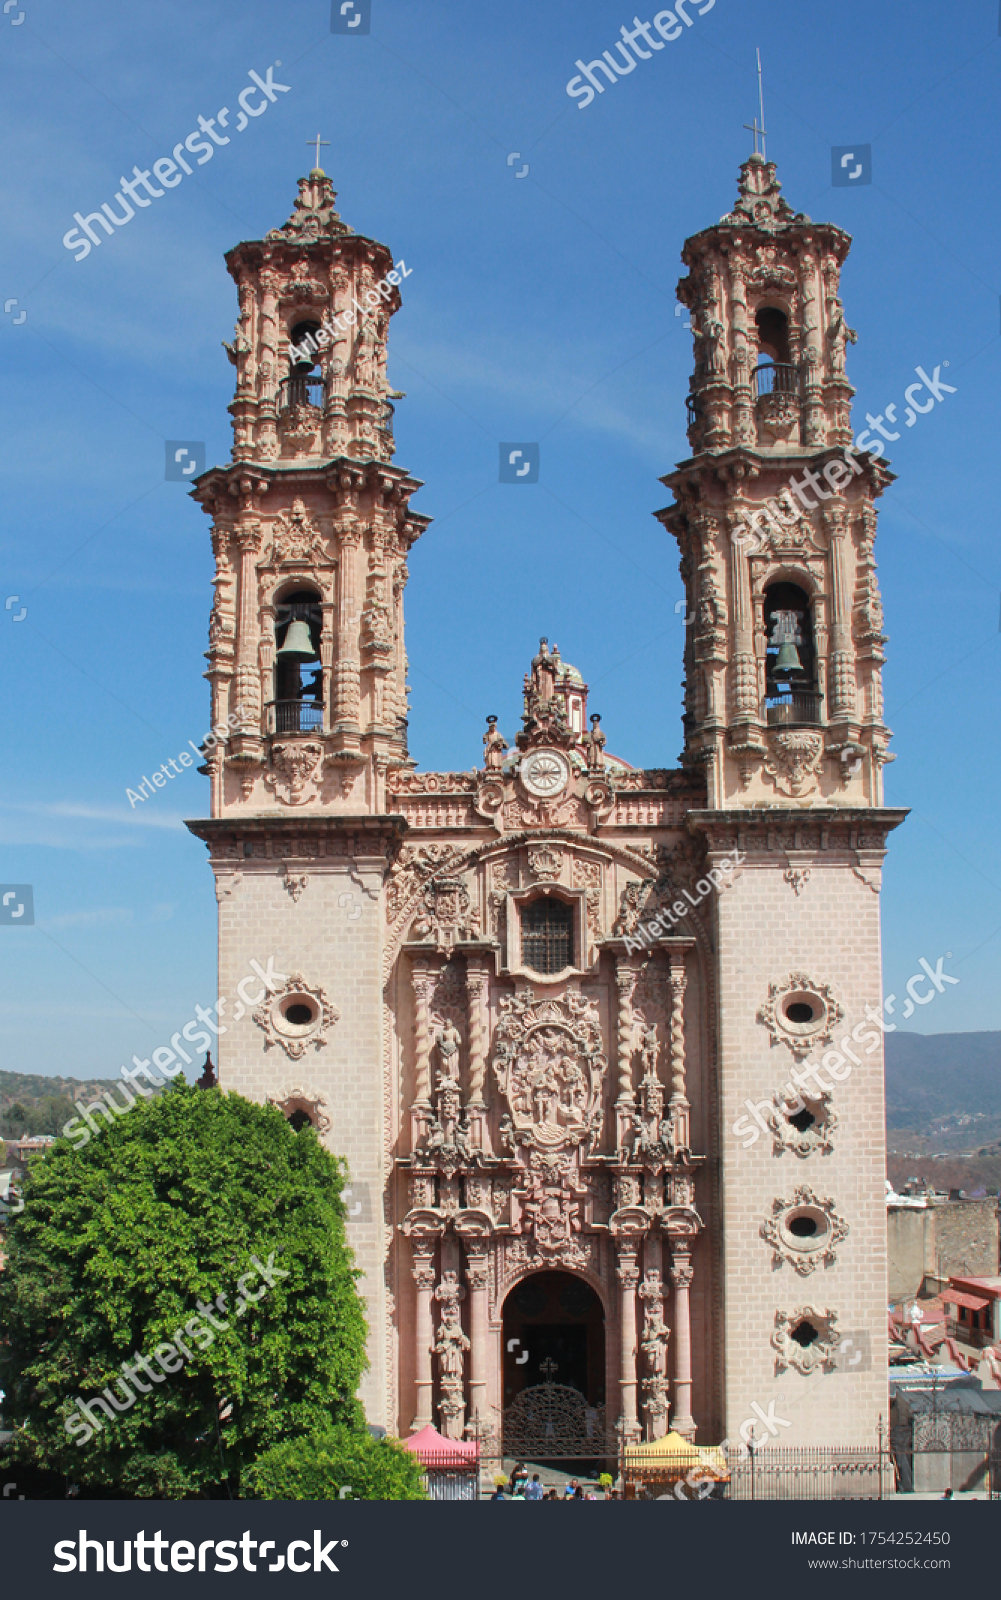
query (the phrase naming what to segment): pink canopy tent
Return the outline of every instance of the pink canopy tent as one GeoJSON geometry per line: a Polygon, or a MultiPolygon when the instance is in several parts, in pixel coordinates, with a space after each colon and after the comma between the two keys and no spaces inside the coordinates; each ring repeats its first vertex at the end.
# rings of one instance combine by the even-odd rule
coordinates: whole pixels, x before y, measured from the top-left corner
{"type": "Polygon", "coordinates": [[[478,1443],[445,1438],[430,1424],[429,1424],[403,1442],[405,1448],[417,1455],[426,1469],[452,1471],[475,1471],[480,1451],[478,1443]]]}

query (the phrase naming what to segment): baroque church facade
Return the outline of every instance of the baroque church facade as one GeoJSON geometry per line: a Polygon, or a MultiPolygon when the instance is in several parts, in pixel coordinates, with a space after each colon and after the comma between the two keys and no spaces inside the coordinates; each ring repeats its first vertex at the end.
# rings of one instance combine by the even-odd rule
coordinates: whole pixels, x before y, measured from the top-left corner
{"type": "Polygon", "coordinates": [[[677,768],[639,769],[609,752],[583,676],[543,639],[524,679],[520,730],[488,717],[482,758],[461,772],[420,772],[408,749],[403,601],[411,552],[431,521],[409,507],[421,483],[395,464],[386,339],[405,267],[338,217],[331,181],[318,168],[301,181],[291,220],[225,258],[238,288],[232,462],[205,472],[191,491],[211,518],[216,577],[207,656],[214,726],[238,713],[228,744],[206,752],[212,814],[187,826],[208,846],[219,906],[219,994],[234,996],[250,962],[274,960],[273,989],[229,1010],[218,1045],[221,1088],[276,1105],[349,1163],[348,1228],[368,1309],[370,1366],[360,1391],[369,1419],[404,1437],[432,1421],[447,1436],[515,1439],[533,1393],[578,1397],[589,1440],[659,1438],[669,1428],[704,1445],[750,1435],[784,1444],[873,1445],[886,1402],[886,1275],[882,1037],[866,1015],[881,1007],[879,890],[888,833],[905,813],[884,808],[883,629],[874,558],[875,501],[892,477],[879,461],[853,457],[840,276],[849,237],[788,207],[772,166],[757,155],[743,164],[735,209],[685,244],[679,296],[691,312],[696,357],[688,405],[690,456],[663,479],[674,500],[656,515],[678,544],[686,594],[684,750],[677,768]],[[809,469],[824,489],[813,502],[788,493],[790,478],[809,469]]]}

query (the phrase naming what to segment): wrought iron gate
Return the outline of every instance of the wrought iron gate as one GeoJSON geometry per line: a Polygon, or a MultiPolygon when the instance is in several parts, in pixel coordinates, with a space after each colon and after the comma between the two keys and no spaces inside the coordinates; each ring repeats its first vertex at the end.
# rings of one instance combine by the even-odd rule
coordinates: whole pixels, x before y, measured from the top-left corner
{"type": "Polygon", "coordinates": [[[565,1385],[546,1382],[524,1390],[502,1414],[502,1456],[529,1462],[572,1460],[602,1462],[618,1460],[619,1440],[615,1428],[608,1428],[604,1406],[592,1407],[580,1391],[565,1385]]]}

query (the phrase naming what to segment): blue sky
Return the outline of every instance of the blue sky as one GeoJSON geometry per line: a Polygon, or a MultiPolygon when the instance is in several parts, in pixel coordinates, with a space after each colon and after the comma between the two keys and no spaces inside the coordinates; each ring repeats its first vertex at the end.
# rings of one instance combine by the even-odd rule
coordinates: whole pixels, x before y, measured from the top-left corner
{"type": "Polygon", "coordinates": [[[109,1075],[135,1051],[146,1053],[215,996],[215,902],[204,849],[180,824],[207,811],[207,784],[191,768],[133,813],[125,790],[207,731],[208,688],[203,679],[212,568],[207,518],[164,473],[165,439],[205,440],[208,464],[229,460],[233,372],[222,349],[238,309],[222,253],[286,220],[317,129],[344,219],[412,267],[390,335],[390,378],[398,389],[396,462],[427,484],[413,504],[435,520],[411,559],[407,620],[413,691],[412,750],[422,768],[468,768],[480,760],[484,714],[495,711],[509,739],[518,725],[520,679],[543,632],[584,672],[612,749],[636,764],[675,765],[680,748],[681,625],[676,549],[650,514],[670,499],[657,479],[688,453],[683,416],[692,345],[674,301],[683,240],[730,209],[757,102],[754,47],[763,51],[768,148],[790,204],[855,236],[843,279],[857,428],[937,363],[957,389],[888,450],[898,481],[883,498],[877,549],[889,637],[885,700],[897,759],[886,771],[886,803],[913,808],[891,843],[883,899],[885,988],[900,991],[924,955],[962,979],[907,1024],[930,1032],[999,1028],[998,680],[1001,603],[995,484],[1001,320],[997,184],[1001,57],[997,0],[948,9],[924,0],[844,0],[835,12],[792,0],[720,0],[667,47],[582,110],[565,92],[576,62],[611,48],[633,11],[614,0],[476,7],[454,0],[373,0],[370,35],[331,35],[329,0],[116,4],[22,0],[0,23],[5,153],[0,257],[2,385],[2,593],[20,598],[0,615],[8,759],[0,799],[0,878],[34,885],[36,927],[0,928],[2,1065],[18,1070],[109,1075]],[[60,243],[74,216],[113,198],[121,173],[148,166],[272,64],[288,91],[181,184],[79,263],[60,243]],[[498,485],[498,442],[540,441],[539,484],[498,485]],[[831,146],[872,143],[872,185],[831,188],[831,146]]]}

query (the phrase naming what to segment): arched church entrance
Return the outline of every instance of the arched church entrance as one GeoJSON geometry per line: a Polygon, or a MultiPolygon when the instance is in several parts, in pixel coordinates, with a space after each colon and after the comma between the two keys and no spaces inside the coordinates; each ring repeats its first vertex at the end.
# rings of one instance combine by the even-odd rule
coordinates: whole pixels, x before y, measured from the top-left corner
{"type": "Polygon", "coordinates": [[[587,1282],[564,1271],[548,1271],[531,1275],[510,1290],[503,1307],[504,1403],[507,1407],[524,1389],[549,1381],[578,1390],[592,1407],[605,1404],[605,1340],[604,1313],[600,1298],[587,1282]]]}
{"type": "Polygon", "coordinates": [[[504,1376],[503,1455],[529,1462],[547,1463],[571,1472],[601,1471],[616,1454],[616,1438],[607,1427],[605,1412],[605,1321],[601,1299],[586,1281],[567,1272],[547,1271],[525,1278],[508,1293],[503,1306],[503,1372],[504,1376]]]}

